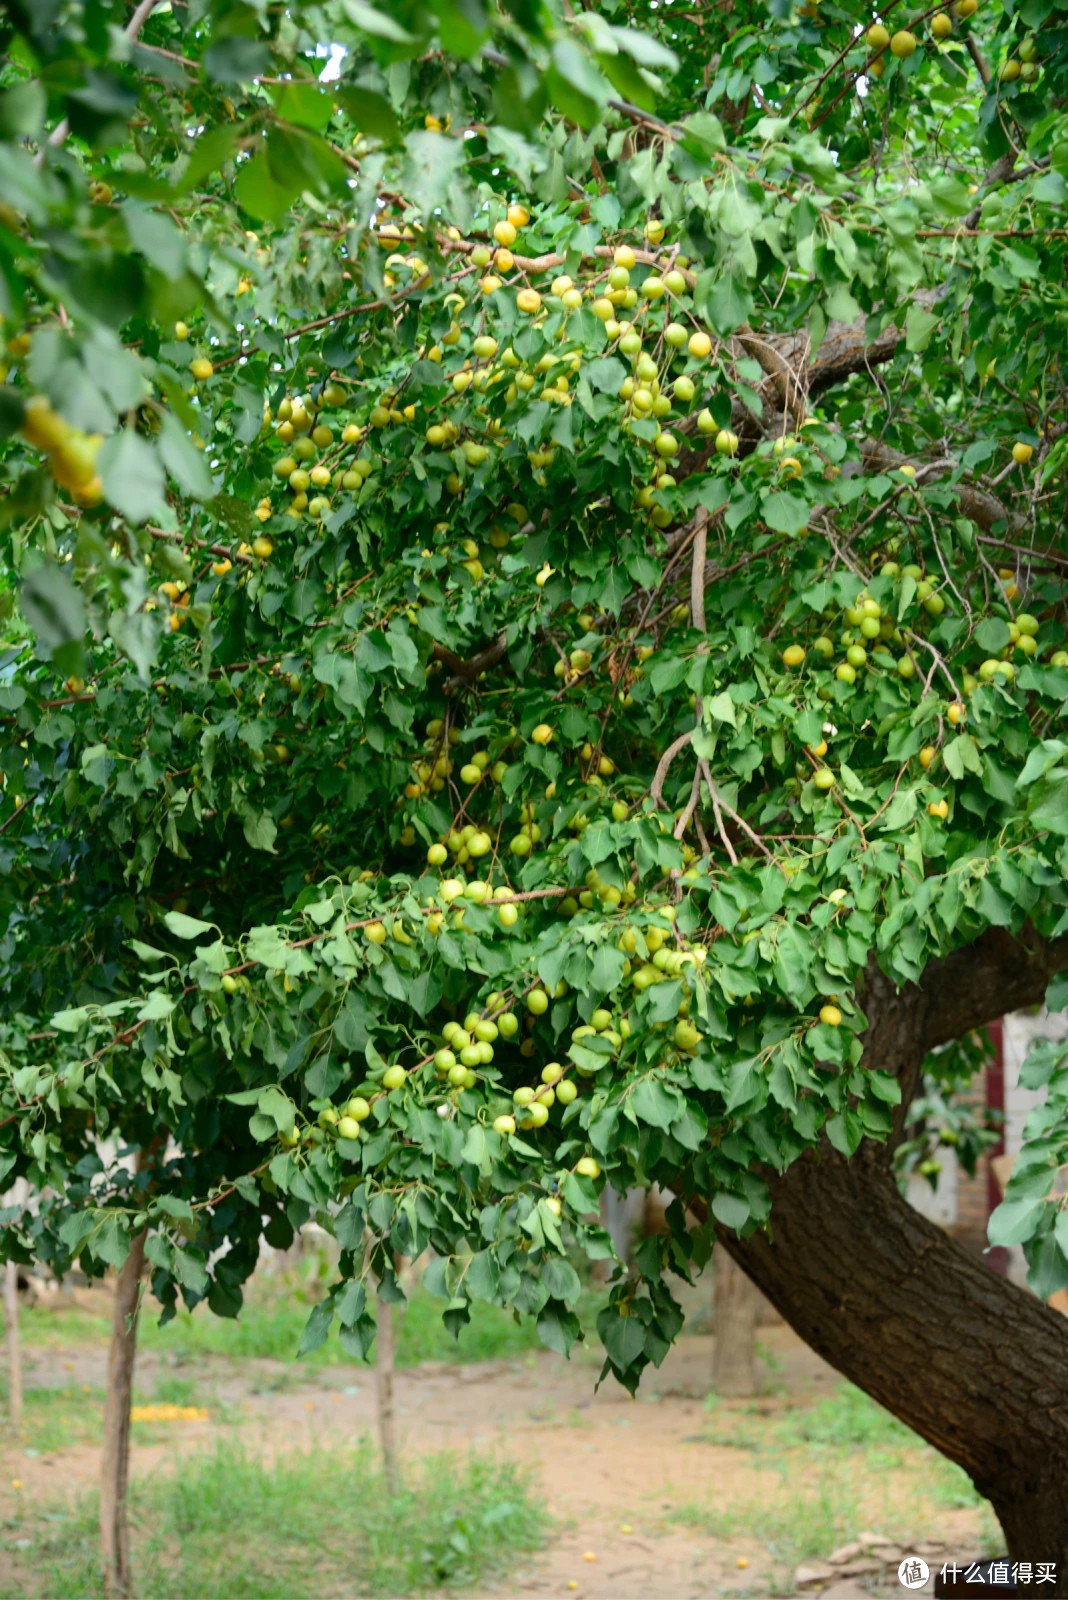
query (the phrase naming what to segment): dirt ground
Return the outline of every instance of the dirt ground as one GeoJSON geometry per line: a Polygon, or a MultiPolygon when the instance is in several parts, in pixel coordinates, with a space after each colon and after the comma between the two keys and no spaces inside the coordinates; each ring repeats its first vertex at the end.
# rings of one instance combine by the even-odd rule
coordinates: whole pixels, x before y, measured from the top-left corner
{"type": "MultiPolygon", "coordinates": [[[[720,1541],[665,1522],[668,1514],[686,1502],[713,1504],[724,1489],[745,1502],[774,1494],[780,1478],[748,1454],[701,1437],[712,1362],[712,1338],[694,1335],[679,1341],[660,1370],[648,1372],[635,1400],[610,1381],[594,1392],[599,1363],[591,1353],[577,1352],[569,1362],[548,1352],[468,1366],[429,1364],[395,1373],[395,1399],[399,1443],[403,1453],[499,1451],[529,1466],[540,1484],[558,1536],[493,1597],[578,1594],[581,1600],[684,1600],[765,1592],[772,1575],[770,1558],[755,1540],[720,1541]]],[[[199,1404],[209,1407],[209,1420],[184,1422],[166,1444],[135,1444],[132,1474],[149,1474],[237,1425],[250,1446],[267,1454],[339,1440],[350,1441],[375,1429],[375,1375],[358,1369],[302,1369],[271,1361],[198,1360],[175,1369],[173,1361],[146,1351],[138,1360],[138,1386],[149,1393],[156,1374],[196,1375],[199,1404]]],[[[98,1450],[85,1445],[49,1455],[0,1454],[0,1515],[10,1515],[13,1477],[32,1498],[72,1498],[96,1479],[98,1450]]],[[[775,1393],[760,1402],[761,1409],[798,1405],[830,1391],[838,1376],[782,1325],[761,1329],[761,1341],[776,1365],[775,1393]]],[[[84,1348],[26,1352],[26,1382],[67,1388],[105,1384],[104,1351],[84,1348]]],[[[977,1513],[952,1510],[941,1515],[939,1532],[964,1549],[975,1542],[977,1513]]],[[[839,1581],[832,1591],[837,1600],[865,1592],[839,1581]]]]}

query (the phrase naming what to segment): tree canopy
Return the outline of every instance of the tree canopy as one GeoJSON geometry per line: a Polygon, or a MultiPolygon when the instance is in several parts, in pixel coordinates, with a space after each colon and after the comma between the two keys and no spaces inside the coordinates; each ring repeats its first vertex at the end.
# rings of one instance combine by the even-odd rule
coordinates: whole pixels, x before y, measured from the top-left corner
{"type": "MultiPolygon", "coordinates": [[[[0,720],[1,1173],[27,1177],[39,1200],[3,1230],[5,1254],[100,1274],[145,1227],[156,1296],[233,1317],[261,1246],[316,1218],[341,1242],[339,1278],[305,1333],[366,1355],[375,1335],[366,1274],[396,1297],[395,1257],[434,1252],[426,1279],[457,1332],[479,1299],[535,1316],[544,1342],[565,1352],[579,1333],[571,1249],[611,1256],[596,1210],[600,1187],[661,1184],[674,1192],[667,1235],[643,1241],[599,1321],[609,1369],[629,1386],[667,1351],[682,1321],[668,1278],[704,1264],[714,1229],[774,1229],[768,1179],[823,1143],[844,1155],[889,1136],[901,1093],[895,1062],[865,1050],[865,995],[877,970],[899,987],[997,929],[1052,951],[1068,927],[1064,528],[1068,12],[1047,0],[872,11],[848,2],[603,4],[224,0],[13,0],[0,21],[0,306],[7,349],[0,399],[0,720]]],[[[1025,1240],[1040,1292],[1068,1283],[1068,1237],[1047,1180],[1068,1145],[1061,1095],[1000,1218],[1001,1241],[1025,1240]]]]}

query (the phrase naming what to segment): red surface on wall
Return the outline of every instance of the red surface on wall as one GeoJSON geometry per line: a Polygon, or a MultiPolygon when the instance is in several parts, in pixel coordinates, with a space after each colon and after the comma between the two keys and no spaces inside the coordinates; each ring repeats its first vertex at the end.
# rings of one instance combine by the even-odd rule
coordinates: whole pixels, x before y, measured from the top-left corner
{"type": "MultiPolygon", "coordinates": [[[[1003,1120],[1005,1111],[1005,1078],[1003,1048],[1003,1025],[1000,1019],[987,1025],[992,1047],[992,1054],[986,1070],[986,1098],[988,1111],[999,1113],[1003,1120]]],[[[1003,1131],[997,1143],[988,1150],[984,1163],[986,1170],[988,1215],[1000,1203],[1001,1193],[993,1169],[993,1159],[1003,1154],[1005,1150],[1003,1131]]],[[[986,1260],[993,1269],[1003,1275],[1007,1272],[1009,1258],[1006,1250],[1000,1247],[989,1250],[986,1260]]]]}

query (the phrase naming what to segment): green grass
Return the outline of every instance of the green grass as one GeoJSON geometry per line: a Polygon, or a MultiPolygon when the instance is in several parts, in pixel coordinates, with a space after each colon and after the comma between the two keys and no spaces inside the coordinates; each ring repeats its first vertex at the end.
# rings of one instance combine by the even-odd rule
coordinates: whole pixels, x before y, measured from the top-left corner
{"type": "MultiPolygon", "coordinates": [[[[102,1433],[103,1393],[100,1389],[72,1385],[64,1389],[47,1386],[26,1386],[23,1392],[23,1414],[20,1447],[34,1455],[53,1454],[77,1445],[98,1443],[102,1433]]],[[[7,1415],[7,1385],[0,1385],[0,1415],[7,1415]]]]}
{"type": "MultiPolygon", "coordinates": [[[[238,1319],[218,1319],[204,1305],[191,1314],[183,1309],[163,1328],[147,1305],[139,1323],[139,1349],[158,1352],[179,1361],[215,1354],[236,1359],[266,1358],[290,1363],[295,1358],[305,1323],[319,1292],[316,1285],[310,1289],[293,1273],[253,1281],[238,1319]]],[[[532,1318],[519,1323],[505,1311],[479,1302],[471,1306],[471,1322],[455,1341],[441,1322],[443,1303],[416,1286],[405,1309],[396,1348],[396,1364],[404,1368],[429,1361],[463,1363],[512,1358],[542,1348],[532,1318]]],[[[19,1316],[25,1345],[36,1350],[106,1343],[110,1335],[110,1320],[76,1309],[57,1312],[28,1306],[19,1316]]],[[[301,1369],[356,1365],[333,1336],[315,1352],[301,1360],[301,1369]]],[[[603,1297],[591,1292],[585,1295],[578,1311],[589,1336],[603,1297]]]]}
{"type": "Polygon", "coordinates": [[[821,1559],[868,1527],[902,1541],[932,1534],[942,1511],[959,1508],[981,1508],[982,1539],[993,1551],[1000,1540],[992,1512],[961,1469],[946,1460],[898,1420],[853,1385],[843,1384],[813,1405],[769,1413],[751,1405],[725,1405],[712,1396],[707,1403],[708,1418],[698,1436],[705,1441],[751,1454],[754,1467],[779,1474],[777,1490],[754,1497],[727,1497],[710,1506],[691,1502],[676,1509],[670,1517],[715,1538],[760,1544],[773,1559],[773,1592],[793,1592],[793,1569],[804,1560],[821,1559]]]}
{"type": "MultiPolygon", "coordinates": [[[[134,1484],[131,1515],[136,1595],[166,1600],[322,1600],[335,1596],[423,1596],[449,1589],[466,1592],[511,1572],[517,1557],[541,1544],[547,1520],[517,1467],[496,1458],[427,1457],[391,1497],[367,1448],[337,1454],[288,1450],[276,1461],[264,1462],[231,1443],[190,1457],[174,1472],[134,1484]]],[[[0,1600],[88,1600],[103,1593],[96,1562],[96,1500],[88,1495],[73,1511],[38,1505],[0,1523],[6,1578],[0,1579],[0,1600]]]]}

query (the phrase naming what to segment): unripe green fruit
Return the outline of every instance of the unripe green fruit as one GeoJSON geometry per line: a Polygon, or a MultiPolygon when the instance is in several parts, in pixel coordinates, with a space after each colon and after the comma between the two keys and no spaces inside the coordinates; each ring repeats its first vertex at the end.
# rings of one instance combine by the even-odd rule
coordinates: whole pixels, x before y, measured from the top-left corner
{"type": "Polygon", "coordinates": [[[576,1084],[571,1080],[565,1078],[558,1083],[555,1090],[557,1100],[563,1105],[571,1104],[577,1097],[578,1091],[576,1084]]]}
{"type": "Polygon", "coordinates": [[[337,1125],[337,1130],[340,1137],[357,1141],[360,1137],[360,1124],[353,1118],[347,1115],[341,1117],[337,1125]]]}
{"type": "Polygon", "coordinates": [[[516,1130],[515,1118],[507,1114],[498,1115],[494,1120],[493,1125],[494,1130],[500,1135],[504,1136],[514,1134],[516,1130]]]}
{"type": "Polygon", "coordinates": [[[397,1063],[388,1067],[382,1078],[383,1087],[389,1091],[399,1089],[405,1083],[407,1075],[404,1068],[397,1063]]]}

